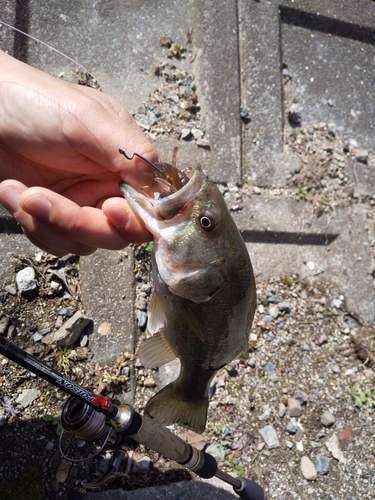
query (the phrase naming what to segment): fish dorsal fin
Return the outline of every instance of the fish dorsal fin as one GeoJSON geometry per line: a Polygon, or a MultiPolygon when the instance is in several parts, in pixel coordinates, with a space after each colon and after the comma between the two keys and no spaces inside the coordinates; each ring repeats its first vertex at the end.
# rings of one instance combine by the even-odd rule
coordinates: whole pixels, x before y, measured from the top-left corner
{"type": "Polygon", "coordinates": [[[139,352],[139,357],[142,364],[147,368],[154,368],[158,367],[175,359],[177,356],[170,345],[163,332],[158,332],[151,337],[146,340],[141,344],[139,352]]]}
{"type": "Polygon", "coordinates": [[[177,302],[177,307],[178,307],[190,329],[194,332],[201,341],[204,342],[205,338],[201,323],[197,317],[188,304],[180,303],[182,302],[177,302]]]}
{"type": "Polygon", "coordinates": [[[155,291],[152,297],[151,302],[149,307],[149,311],[147,328],[150,333],[153,334],[157,332],[164,326],[165,322],[165,315],[162,304],[160,296],[155,291]]]}

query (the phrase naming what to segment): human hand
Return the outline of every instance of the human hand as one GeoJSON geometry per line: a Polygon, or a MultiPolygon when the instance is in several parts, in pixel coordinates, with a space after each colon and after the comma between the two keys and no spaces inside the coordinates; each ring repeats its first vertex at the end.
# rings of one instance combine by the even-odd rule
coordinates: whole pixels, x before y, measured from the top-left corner
{"type": "Polygon", "coordinates": [[[142,242],[152,238],[143,224],[120,195],[119,186],[120,179],[137,188],[150,184],[153,168],[136,156],[130,162],[118,153],[120,146],[130,155],[135,152],[157,162],[157,153],[127,111],[114,99],[96,90],[68,83],[37,70],[16,60],[0,51],[0,181],[0,202],[17,220],[28,238],[41,249],[59,256],[69,253],[88,255],[98,248],[121,249],[131,242],[142,242]]]}

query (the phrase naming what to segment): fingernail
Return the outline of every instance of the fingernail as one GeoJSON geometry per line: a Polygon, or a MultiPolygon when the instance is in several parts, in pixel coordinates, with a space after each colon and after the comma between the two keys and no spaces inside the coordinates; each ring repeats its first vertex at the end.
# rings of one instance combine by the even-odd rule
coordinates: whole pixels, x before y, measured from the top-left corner
{"type": "Polygon", "coordinates": [[[22,204],[22,207],[28,214],[41,219],[47,219],[51,216],[52,212],[52,205],[48,199],[44,195],[40,194],[35,194],[26,199],[22,204]]]}
{"type": "Polygon", "coordinates": [[[1,191],[1,203],[12,216],[15,216],[19,209],[20,192],[16,188],[12,187],[7,187],[1,191]]]}

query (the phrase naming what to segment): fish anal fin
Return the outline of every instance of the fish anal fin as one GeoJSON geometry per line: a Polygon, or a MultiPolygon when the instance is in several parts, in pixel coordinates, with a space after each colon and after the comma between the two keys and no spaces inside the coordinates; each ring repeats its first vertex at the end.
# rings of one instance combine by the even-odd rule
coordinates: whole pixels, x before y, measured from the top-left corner
{"type": "Polygon", "coordinates": [[[179,392],[178,387],[174,381],[165,387],[149,400],[145,409],[145,416],[157,425],[167,426],[175,423],[199,433],[203,432],[206,425],[208,405],[208,398],[205,397],[194,400],[184,400],[179,392]]]}
{"type": "Polygon", "coordinates": [[[147,368],[155,368],[160,366],[173,360],[177,357],[176,353],[173,350],[166,338],[163,332],[158,332],[151,337],[147,339],[141,344],[139,352],[139,357],[142,364],[147,368]]]}

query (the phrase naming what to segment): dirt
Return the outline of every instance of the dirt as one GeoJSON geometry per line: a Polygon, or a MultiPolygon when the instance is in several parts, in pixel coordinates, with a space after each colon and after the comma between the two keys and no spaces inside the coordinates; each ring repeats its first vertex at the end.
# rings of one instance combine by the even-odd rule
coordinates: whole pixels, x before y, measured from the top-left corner
{"type": "MultiPolygon", "coordinates": [[[[176,426],[173,430],[201,449],[210,443],[210,451],[217,455],[222,470],[256,480],[267,490],[269,498],[278,500],[315,498],[341,500],[375,498],[374,387],[374,333],[371,325],[363,325],[346,310],[344,296],[332,284],[293,276],[279,276],[257,283],[258,307],[249,343],[250,353],[248,362],[236,360],[216,374],[212,387],[206,432],[199,436],[176,426]],[[301,470],[302,457],[308,457],[314,464],[324,456],[329,470],[317,472],[315,480],[306,480],[301,470]],[[259,431],[270,424],[276,432],[280,446],[269,449],[259,431]],[[330,424],[321,418],[327,410],[331,416],[330,424]]],[[[81,311],[79,258],[73,255],[60,259],[40,254],[14,256],[14,274],[0,286],[0,334],[93,392],[112,397],[119,386],[127,388],[133,362],[137,388],[134,406],[141,414],[149,397],[161,388],[161,375],[166,383],[166,370],[147,370],[129,353],[121,352],[115,364],[105,370],[94,364],[85,330],[72,347],[44,344],[43,339],[67,320],[66,311],[81,311]],[[17,291],[16,274],[26,266],[36,270],[37,291],[24,296],[17,291]]],[[[0,498],[25,500],[70,498],[73,488],[83,480],[95,481],[104,471],[109,458],[106,454],[81,463],[70,463],[60,454],[58,417],[68,395],[0,355],[0,436],[0,498]],[[38,389],[41,394],[25,408],[15,401],[25,389],[38,389]]],[[[286,152],[300,157],[300,168],[291,174],[286,188],[277,192],[311,203],[317,218],[325,211],[333,212],[337,206],[360,202],[374,204],[373,198],[356,196],[349,167],[359,151],[355,144],[344,145],[331,124],[317,124],[309,129],[291,126],[285,140],[286,152]]],[[[200,109],[193,75],[178,69],[173,61],[189,55],[188,47],[176,47],[171,40],[169,59],[154,69],[161,77],[161,86],[134,116],[152,140],[158,135],[194,141],[198,147],[209,147],[209,141],[200,122],[200,109]]],[[[107,488],[121,487],[128,490],[197,477],[154,452],[129,441],[121,476],[107,488]],[[147,455],[152,461],[142,470],[139,466],[147,455]]],[[[135,275],[139,301],[143,285],[150,285],[150,245],[134,248],[136,258],[135,275]]],[[[95,445],[67,440],[63,449],[70,457],[79,458],[93,452],[95,445]]],[[[241,188],[231,189],[223,185],[222,190],[232,210],[241,210],[241,188]]],[[[243,186],[243,190],[253,190],[254,186],[243,186]]],[[[140,340],[145,334],[143,328],[139,333],[140,340]]],[[[149,301],[151,288],[144,298],[149,301]]]]}

